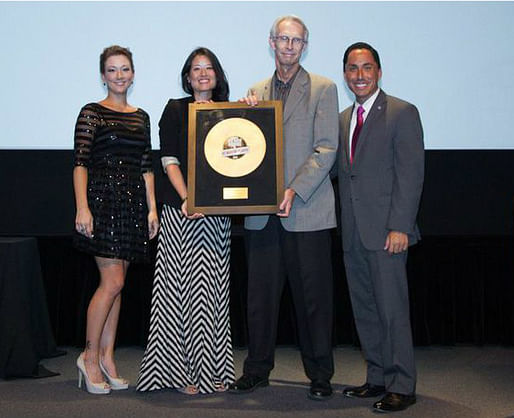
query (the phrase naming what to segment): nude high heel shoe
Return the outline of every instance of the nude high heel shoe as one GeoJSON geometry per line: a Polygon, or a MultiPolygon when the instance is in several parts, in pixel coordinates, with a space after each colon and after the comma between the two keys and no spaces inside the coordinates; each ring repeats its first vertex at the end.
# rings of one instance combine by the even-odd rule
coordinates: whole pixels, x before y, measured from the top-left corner
{"type": "Polygon", "coordinates": [[[105,367],[103,365],[101,360],[99,364],[101,370],[104,375],[109,383],[110,386],[112,390],[121,390],[128,389],[129,385],[129,381],[121,377],[114,377],[110,376],[105,367]]]}
{"type": "Polygon", "coordinates": [[[199,392],[198,388],[196,386],[192,385],[187,385],[189,386],[176,388],[177,391],[183,394],[191,396],[197,395],[199,392]]]}
{"type": "Polygon", "coordinates": [[[92,394],[109,394],[112,388],[105,382],[95,383],[91,382],[87,373],[84,362],[83,353],[81,353],[77,359],[76,363],[78,370],[79,379],[78,380],[78,387],[81,388],[82,384],[82,380],[84,379],[87,391],[92,394]]]}

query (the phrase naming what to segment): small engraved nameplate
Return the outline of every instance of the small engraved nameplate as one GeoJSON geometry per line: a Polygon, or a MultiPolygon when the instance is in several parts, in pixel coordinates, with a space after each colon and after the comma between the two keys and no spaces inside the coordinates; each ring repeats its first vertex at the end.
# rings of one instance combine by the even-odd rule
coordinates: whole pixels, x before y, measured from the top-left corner
{"type": "Polygon", "coordinates": [[[224,187],[223,190],[223,200],[244,199],[248,199],[248,188],[246,187],[224,187]]]}

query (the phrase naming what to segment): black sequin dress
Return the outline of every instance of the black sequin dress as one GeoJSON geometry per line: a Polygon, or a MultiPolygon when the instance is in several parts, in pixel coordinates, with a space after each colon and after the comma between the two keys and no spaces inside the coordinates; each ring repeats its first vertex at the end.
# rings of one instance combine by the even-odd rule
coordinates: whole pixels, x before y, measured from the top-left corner
{"type": "Polygon", "coordinates": [[[97,103],[89,103],[82,108],[78,117],[75,128],[75,166],[85,166],[88,171],[87,200],[93,217],[93,238],[88,238],[75,232],[74,243],[76,248],[97,256],[135,261],[148,261],[149,242],[146,195],[146,191],[143,174],[152,171],[150,131],[149,115],[142,109],[128,113],[115,112],[97,103]]]}

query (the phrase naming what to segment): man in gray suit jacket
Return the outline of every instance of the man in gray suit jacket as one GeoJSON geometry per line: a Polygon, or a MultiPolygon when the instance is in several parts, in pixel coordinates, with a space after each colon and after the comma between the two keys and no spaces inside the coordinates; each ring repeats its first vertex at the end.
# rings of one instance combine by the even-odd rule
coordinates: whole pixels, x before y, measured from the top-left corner
{"type": "Polygon", "coordinates": [[[363,386],[345,388],[345,396],[365,398],[386,395],[373,406],[378,411],[395,411],[404,409],[415,402],[416,373],[411,332],[406,265],[408,246],[416,243],[419,237],[416,219],[424,175],[424,151],[422,127],[417,109],[411,104],[386,94],[377,87],[382,74],[378,52],[368,44],[359,42],[350,46],[346,51],[343,60],[345,81],[356,98],[356,103],[340,114],[340,145],[337,159],[345,268],[356,326],[367,365],[367,379],[363,386]]]}
{"type": "Polygon", "coordinates": [[[338,143],[338,115],[337,92],[335,84],[326,78],[309,73],[300,66],[299,61],[308,41],[308,31],[302,20],[294,15],[277,18],[271,29],[269,43],[275,54],[276,71],[272,77],[253,86],[245,100],[250,105],[262,100],[282,100],[284,108],[284,173],[286,189],[277,216],[249,216],[245,218],[248,270],[248,316],[249,350],[242,377],[229,387],[231,393],[246,393],[268,384],[268,377],[274,366],[274,352],[280,301],[286,277],[290,286],[296,313],[299,342],[305,371],[311,382],[309,398],[322,401],[333,395],[330,380],[333,374],[333,364],[331,338],[332,318],[332,274],[330,229],[336,226],[334,194],[328,174],[335,160],[338,143]]]}

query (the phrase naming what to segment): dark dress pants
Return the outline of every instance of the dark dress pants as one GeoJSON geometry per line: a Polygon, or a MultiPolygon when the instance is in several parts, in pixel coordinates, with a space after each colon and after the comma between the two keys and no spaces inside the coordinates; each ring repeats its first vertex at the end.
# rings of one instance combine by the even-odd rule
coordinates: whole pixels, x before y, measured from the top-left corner
{"type": "Polygon", "coordinates": [[[363,246],[356,227],[351,249],[344,252],[344,262],[355,321],[360,341],[367,364],[367,382],[376,385],[385,385],[387,391],[404,394],[414,394],[416,386],[416,375],[409,310],[409,301],[406,268],[407,252],[391,255],[385,250],[373,251],[368,250],[363,246]]]}
{"type": "Polygon", "coordinates": [[[254,231],[246,231],[248,270],[248,325],[249,339],[248,356],[244,364],[244,373],[267,378],[274,365],[274,354],[280,301],[286,278],[289,282],[296,314],[300,348],[305,372],[310,380],[330,380],[333,374],[333,363],[331,333],[332,329],[332,289],[331,240],[329,230],[309,232],[288,232],[282,226],[278,217],[271,215],[264,230],[254,231]]]}

